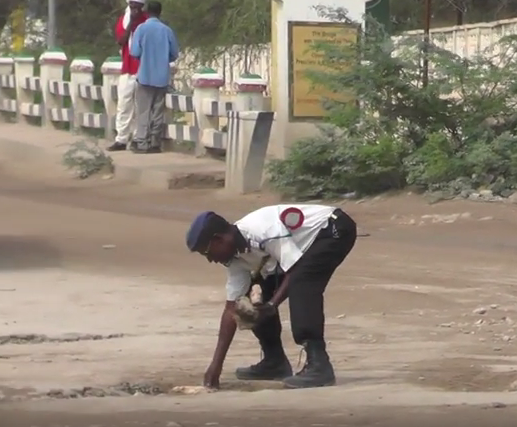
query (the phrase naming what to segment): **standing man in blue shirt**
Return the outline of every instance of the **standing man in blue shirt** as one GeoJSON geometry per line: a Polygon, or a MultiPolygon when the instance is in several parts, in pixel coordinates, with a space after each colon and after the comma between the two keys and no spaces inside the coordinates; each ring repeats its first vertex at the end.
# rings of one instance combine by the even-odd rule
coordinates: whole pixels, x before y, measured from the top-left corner
{"type": "Polygon", "coordinates": [[[133,153],[161,153],[161,144],[164,130],[165,118],[165,98],[170,80],[170,63],[175,61],[178,57],[179,51],[178,44],[173,30],[160,20],[162,9],[161,3],[157,1],[149,1],[147,7],[148,20],[139,26],[135,32],[131,48],[131,55],[141,61],[137,75],[136,104],[136,111],[137,127],[133,147],[133,153]]]}

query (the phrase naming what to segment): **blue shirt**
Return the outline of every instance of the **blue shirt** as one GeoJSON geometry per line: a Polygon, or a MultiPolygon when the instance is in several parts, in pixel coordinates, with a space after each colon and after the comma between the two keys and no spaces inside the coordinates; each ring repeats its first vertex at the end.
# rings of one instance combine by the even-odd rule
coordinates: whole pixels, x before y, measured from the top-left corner
{"type": "Polygon", "coordinates": [[[170,63],[175,61],[178,57],[179,51],[178,44],[174,33],[172,29],[163,23],[157,18],[151,17],[144,23],[138,26],[133,36],[130,54],[140,60],[140,63],[137,75],[137,79],[140,84],[156,87],[167,87],[170,83],[170,63]]]}

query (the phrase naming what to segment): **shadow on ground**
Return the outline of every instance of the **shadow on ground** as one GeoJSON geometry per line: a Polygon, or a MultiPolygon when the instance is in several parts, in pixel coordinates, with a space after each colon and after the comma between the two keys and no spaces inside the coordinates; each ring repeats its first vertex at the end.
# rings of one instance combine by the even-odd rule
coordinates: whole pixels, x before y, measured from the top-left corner
{"type": "Polygon", "coordinates": [[[9,270],[24,270],[61,267],[62,257],[59,249],[52,245],[46,239],[35,236],[18,236],[0,235],[0,270],[4,271],[9,270]]]}

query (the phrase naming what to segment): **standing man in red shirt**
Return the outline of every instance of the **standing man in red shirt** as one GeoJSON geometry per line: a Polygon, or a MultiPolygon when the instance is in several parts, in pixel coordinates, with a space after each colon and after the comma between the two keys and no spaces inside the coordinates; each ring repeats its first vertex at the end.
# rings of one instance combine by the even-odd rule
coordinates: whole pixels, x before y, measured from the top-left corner
{"type": "Polygon", "coordinates": [[[145,0],[127,0],[128,5],[124,14],[119,19],[116,26],[115,32],[118,44],[121,46],[122,68],[118,86],[118,102],[116,120],[116,130],[117,134],[114,145],[109,146],[108,151],[119,151],[126,150],[128,144],[131,138],[135,125],[135,96],[137,84],[136,77],[139,66],[139,60],[130,55],[130,51],[133,35],[137,27],[147,20],[147,14],[142,11],[145,4],[145,0]]]}

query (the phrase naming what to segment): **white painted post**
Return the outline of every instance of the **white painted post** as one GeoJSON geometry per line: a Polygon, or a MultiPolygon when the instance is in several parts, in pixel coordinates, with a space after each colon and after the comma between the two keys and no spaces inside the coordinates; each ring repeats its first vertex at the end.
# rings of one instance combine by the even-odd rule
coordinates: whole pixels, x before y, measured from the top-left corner
{"type": "Polygon", "coordinates": [[[106,114],[106,122],[105,135],[106,139],[111,140],[113,137],[115,130],[115,119],[117,112],[117,102],[118,94],[117,89],[122,67],[122,61],[121,57],[108,57],[103,64],[101,68],[101,71],[103,75],[103,96],[106,114]]]}
{"type": "Polygon", "coordinates": [[[205,129],[214,129],[219,131],[219,117],[214,117],[208,116],[203,113],[203,99],[209,98],[216,101],[219,101],[220,88],[224,85],[224,81],[223,76],[218,73],[213,69],[209,68],[202,68],[193,75],[193,84],[194,90],[193,97],[193,101],[195,112],[195,126],[199,129],[198,138],[195,149],[195,155],[199,157],[206,154],[206,150],[202,143],[203,137],[203,133],[205,129]]]}
{"type": "Polygon", "coordinates": [[[63,108],[63,99],[60,95],[51,93],[49,82],[54,81],[63,81],[64,73],[64,69],[67,63],[67,55],[60,49],[54,48],[42,53],[39,59],[40,69],[40,82],[43,100],[42,119],[42,126],[47,127],[53,127],[53,124],[50,111],[54,108],[63,108]]]}
{"type": "Polygon", "coordinates": [[[21,112],[21,104],[26,103],[34,104],[34,94],[22,88],[26,78],[34,76],[34,72],[35,58],[31,55],[20,54],[14,57],[14,61],[16,85],[16,95],[18,108],[17,115],[18,121],[27,123],[28,122],[27,118],[21,112]]]}
{"type": "Polygon", "coordinates": [[[235,87],[237,91],[235,102],[238,111],[265,111],[265,102],[264,93],[267,88],[267,83],[259,74],[242,74],[235,82],[235,87]]]}
{"type": "Polygon", "coordinates": [[[275,112],[246,111],[228,112],[228,134],[226,156],[225,189],[233,194],[244,194],[257,191],[261,188],[266,155],[270,139],[272,126],[275,118],[275,112]]]}
{"type": "Polygon", "coordinates": [[[74,115],[73,120],[73,130],[78,132],[82,129],[81,116],[85,113],[93,112],[94,102],[93,100],[82,98],[80,95],[79,87],[82,85],[87,86],[92,86],[94,82],[93,72],[95,68],[93,63],[88,57],[77,57],[72,62],[70,66],[71,94],[74,115]]]}
{"type": "MultiPolygon", "coordinates": [[[[12,57],[7,57],[3,56],[5,57],[0,57],[0,79],[4,80],[0,86],[0,107],[3,112],[16,112],[17,108],[13,111],[9,110],[13,100],[13,98],[9,94],[10,88],[6,87],[3,87],[3,84],[8,84],[9,80],[14,79],[14,61],[12,57]]],[[[0,114],[0,120],[4,122],[4,116],[0,114]]]]}
{"type": "Polygon", "coordinates": [[[14,70],[13,63],[14,65],[14,60],[12,57],[8,56],[3,56],[1,57],[0,58],[0,75],[9,75],[14,74],[14,70]]]}

